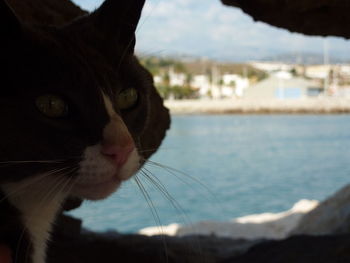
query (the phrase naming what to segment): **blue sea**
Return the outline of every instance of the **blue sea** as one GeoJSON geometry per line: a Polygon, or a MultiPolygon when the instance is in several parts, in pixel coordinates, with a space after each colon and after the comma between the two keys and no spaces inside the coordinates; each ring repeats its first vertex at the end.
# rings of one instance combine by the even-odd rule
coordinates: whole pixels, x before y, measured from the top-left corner
{"type": "Polygon", "coordinates": [[[146,227],[177,222],[183,224],[205,220],[227,221],[233,218],[251,214],[267,212],[278,212],[290,209],[299,199],[311,199],[322,200],[332,194],[350,181],[350,115],[246,115],[192,116],[173,116],[171,129],[160,149],[151,159],[154,163],[146,164],[144,171],[151,179],[147,179],[141,172],[138,177],[148,194],[143,194],[134,180],[124,184],[119,191],[107,199],[99,202],[85,202],[82,207],[72,212],[73,215],[84,219],[84,226],[94,230],[117,230],[121,232],[134,232],[146,227]]]}

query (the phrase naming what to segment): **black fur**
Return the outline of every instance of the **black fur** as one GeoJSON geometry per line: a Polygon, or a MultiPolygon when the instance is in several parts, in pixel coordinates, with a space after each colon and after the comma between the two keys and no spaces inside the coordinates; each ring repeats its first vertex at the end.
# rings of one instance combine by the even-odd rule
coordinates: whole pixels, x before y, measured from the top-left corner
{"type": "MultiPolygon", "coordinates": [[[[54,169],[68,166],[73,167],[78,165],[83,151],[87,146],[93,145],[101,140],[102,132],[109,118],[103,104],[101,90],[113,98],[122,90],[131,86],[137,88],[139,93],[138,104],[132,109],[125,111],[116,110],[123,118],[139,148],[148,150],[157,148],[162,140],[169,125],[169,115],[153,85],[152,76],[142,67],[134,56],[135,32],[142,8],[145,0],[133,0],[127,1],[107,0],[100,8],[90,15],[84,16],[63,27],[36,25],[20,20],[4,0],[0,0],[0,32],[2,36],[0,58],[2,64],[0,96],[0,190],[2,184],[19,181],[37,174],[54,169]],[[68,102],[69,111],[67,116],[55,119],[49,118],[40,113],[35,104],[36,97],[46,94],[57,94],[68,102]],[[64,160],[57,163],[7,163],[5,162],[55,160],[64,160]],[[158,117],[162,122],[158,124],[158,117]]],[[[0,192],[0,243],[7,244],[18,257],[15,262],[31,262],[25,257],[27,249],[31,253],[30,240],[21,223],[19,211],[9,204],[4,194],[0,192]]],[[[153,153],[149,150],[145,157],[153,153]]],[[[73,172],[66,176],[76,176],[73,172]]]]}

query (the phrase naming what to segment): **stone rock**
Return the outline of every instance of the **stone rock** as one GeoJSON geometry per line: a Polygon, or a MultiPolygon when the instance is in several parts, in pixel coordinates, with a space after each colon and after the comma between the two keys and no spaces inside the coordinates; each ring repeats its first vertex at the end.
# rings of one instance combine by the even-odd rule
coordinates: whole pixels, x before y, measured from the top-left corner
{"type": "Polygon", "coordinates": [[[297,32],[309,35],[332,36],[338,36],[348,38],[350,37],[350,27],[346,25],[350,25],[350,16],[348,15],[350,10],[350,1],[346,0],[335,0],[331,1],[327,0],[300,0],[290,1],[286,0],[282,1],[278,0],[220,0],[225,4],[240,8],[246,13],[253,17],[253,20],[265,22],[271,25],[287,29],[293,32],[297,32]]]}
{"type": "Polygon", "coordinates": [[[296,228],[292,230],[290,234],[293,235],[301,234],[316,235],[337,234],[350,233],[350,185],[347,185],[330,197],[324,201],[320,203],[317,207],[305,215],[300,221],[296,228]]]}
{"type": "Polygon", "coordinates": [[[350,262],[350,235],[314,236],[296,236],[280,241],[257,240],[249,241],[242,239],[219,238],[214,236],[192,236],[180,237],[158,236],[148,237],[140,235],[125,235],[115,232],[97,233],[84,230],[80,232],[80,220],[69,218],[64,221],[78,221],[70,224],[71,228],[66,231],[62,231],[62,225],[56,229],[49,247],[47,263],[71,263],[82,262],[86,263],[111,262],[173,263],[256,263],[317,263],[350,262]]]}
{"type": "Polygon", "coordinates": [[[312,200],[300,200],[289,210],[278,213],[267,213],[251,215],[236,218],[227,222],[209,221],[204,221],[193,223],[189,225],[170,224],[161,228],[157,227],[150,227],[140,230],[139,233],[150,236],[162,233],[173,236],[199,235],[216,236],[221,237],[240,238],[252,240],[265,238],[266,239],[279,239],[286,238],[290,232],[292,230],[297,226],[301,218],[307,213],[314,209],[318,205],[318,201],[312,200]]]}
{"type": "Polygon", "coordinates": [[[49,246],[47,261],[49,263],[71,263],[82,262],[86,263],[107,262],[123,262],[162,263],[166,262],[193,263],[212,263],[219,262],[231,257],[240,255],[247,251],[250,247],[258,243],[262,242],[262,240],[251,241],[240,239],[220,238],[213,236],[197,236],[195,235],[183,237],[157,236],[150,237],[132,234],[120,234],[116,232],[112,232],[98,233],[85,230],[80,231],[80,220],[74,219],[66,216],[60,219],[61,222],[69,222],[69,224],[58,224],[54,233],[53,238],[49,246]],[[69,229],[65,228],[69,225],[69,229]]]}
{"type": "Polygon", "coordinates": [[[237,257],[232,257],[222,261],[219,263],[346,263],[350,262],[350,235],[340,235],[338,236],[324,236],[320,237],[304,236],[295,236],[282,241],[270,241],[259,244],[251,248],[248,252],[237,257]]]}

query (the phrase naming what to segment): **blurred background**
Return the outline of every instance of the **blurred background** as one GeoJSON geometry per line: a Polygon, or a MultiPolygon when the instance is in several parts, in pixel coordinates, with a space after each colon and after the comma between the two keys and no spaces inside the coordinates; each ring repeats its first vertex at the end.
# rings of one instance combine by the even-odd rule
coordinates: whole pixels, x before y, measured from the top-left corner
{"type": "MultiPolygon", "coordinates": [[[[127,183],[109,199],[96,203],[85,202],[73,215],[84,218],[84,225],[93,230],[117,230],[123,232],[136,232],[146,227],[176,223],[189,225],[199,221],[228,222],[253,213],[256,220],[265,212],[276,213],[288,210],[302,199],[319,201],[323,200],[348,183],[350,148],[350,115],[350,43],[346,40],[334,37],[311,37],[277,28],[255,21],[238,9],[223,6],[219,0],[192,0],[147,0],[137,32],[137,54],[142,64],[152,72],[156,86],[172,113],[172,127],[161,147],[146,166],[147,172],[151,180],[140,174],[140,178],[148,194],[144,195],[133,181],[127,183]]],[[[103,1],[93,0],[73,0],[83,8],[92,12],[103,1]]]]}

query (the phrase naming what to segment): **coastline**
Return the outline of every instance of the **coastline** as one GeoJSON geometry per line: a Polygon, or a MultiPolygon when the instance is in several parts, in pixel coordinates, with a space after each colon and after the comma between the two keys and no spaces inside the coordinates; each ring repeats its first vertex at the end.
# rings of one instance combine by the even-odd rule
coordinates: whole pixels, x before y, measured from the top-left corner
{"type": "Polygon", "coordinates": [[[232,220],[226,222],[216,221],[204,221],[192,223],[189,225],[183,225],[176,223],[164,226],[154,226],[141,229],[138,233],[148,236],[160,235],[164,234],[170,236],[176,236],[201,235],[222,237],[229,238],[241,238],[249,240],[264,239],[282,239],[288,237],[291,232],[296,228],[304,216],[315,209],[319,206],[319,202],[315,200],[310,200],[302,199],[295,203],[291,209],[277,213],[270,213],[254,214],[232,219],[232,220]]]}
{"type": "Polygon", "coordinates": [[[208,99],[194,100],[165,100],[165,106],[170,110],[170,114],[177,115],[214,114],[350,114],[350,99],[344,98],[305,98],[303,99],[290,99],[286,100],[276,99],[228,99],[212,100],[208,99]]]}

